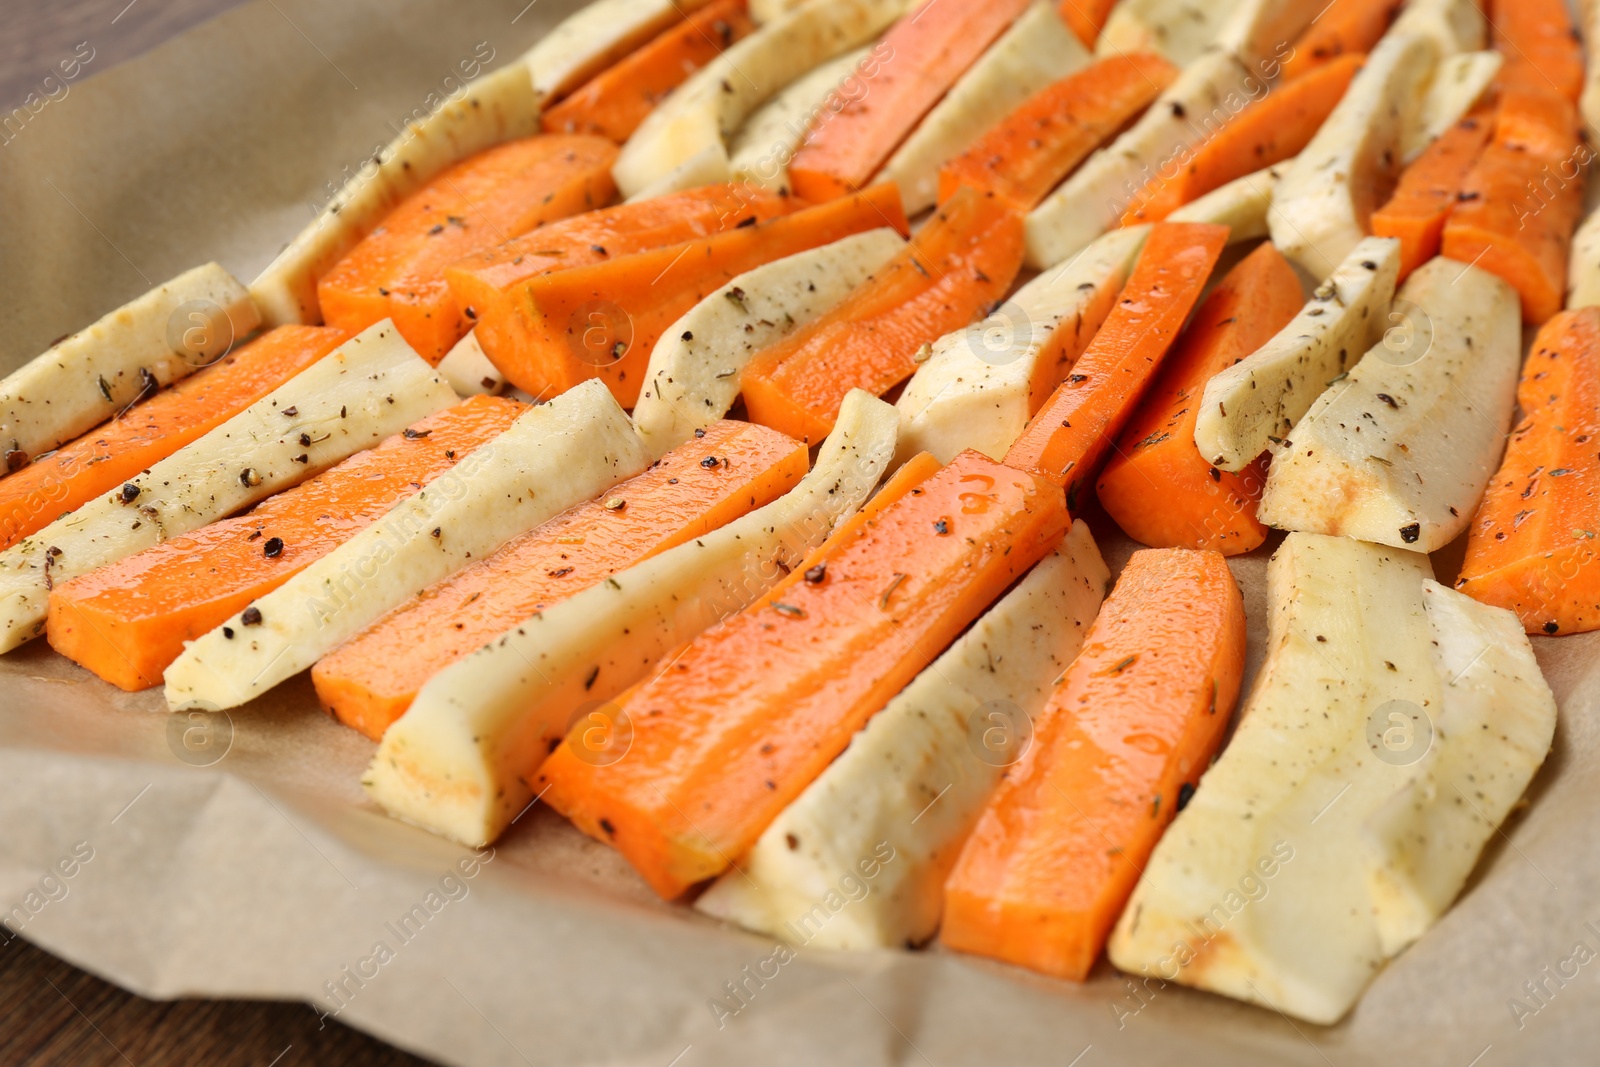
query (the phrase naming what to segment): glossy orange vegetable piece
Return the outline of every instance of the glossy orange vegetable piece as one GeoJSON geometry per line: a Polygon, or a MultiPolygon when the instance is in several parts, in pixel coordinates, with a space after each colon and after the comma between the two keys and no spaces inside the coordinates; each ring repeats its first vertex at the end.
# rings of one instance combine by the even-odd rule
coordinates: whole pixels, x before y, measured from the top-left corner
{"type": "Polygon", "coordinates": [[[1346,55],[1368,53],[1385,33],[1403,0],[1332,0],[1293,43],[1290,52],[1281,60],[1281,82],[1286,85],[1346,55]]]}
{"type": "Polygon", "coordinates": [[[1600,308],[1588,307],[1557,313],[1539,332],[1523,370],[1517,397],[1523,420],[1512,432],[1503,458],[1472,521],[1457,588],[1481,601],[1516,612],[1529,633],[1562,634],[1600,629],[1600,468],[1595,459],[1600,449],[1600,308]]]}
{"type": "Polygon", "coordinates": [[[1354,53],[1333,60],[1299,80],[1275,89],[1244,109],[1197,147],[1176,175],[1154,177],[1123,215],[1123,225],[1160,221],[1180,207],[1229,182],[1298,155],[1337,106],[1366,57],[1354,53]]]}
{"type": "Polygon", "coordinates": [[[715,0],[591,79],[543,114],[542,125],[547,132],[596,134],[620,143],[626,140],[664,97],[731,44],[749,34],[754,28],[745,0],[715,0]]]}
{"type": "Polygon", "coordinates": [[[135,404],[110,421],[0,480],[0,549],[4,549],[126,481],[205,434],[308,367],[346,340],[347,334],[332,328],[283,325],[229,352],[217,362],[135,404]]]}
{"type": "Polygon", "coordinates": [[[860,84],[821,108],[789,167],[790,188],[798,195],[812,201],[828,200],[865,187],[906,136],[994,40],[1027,8],[1029,0],[939,0],[917,6],[892,26],[882,39],[883,60],[870,71],[859,75],[860,84]]]}
{"type": "Polygon", "coordinates": [[[1211,377],[1256,351],[1294,318],[1305,302],[1298,274],[1269,241],[1236,265],[1202,304],[1121,435],[1097,485],[1097,498],[1110,516],[1133,538],[1148,546],[1214,549],[1228,556],[1248,551],[1263,543],[1268,530],[1255,516],[1265,478],[1265,462],[1260,460],[1237,473],[1219,471],[1200,454],[1193,438],[1200,400],[1211,377]]]}
{"type": "Polygon", "coordinates": [[[1058,13],[1084,45],[1092,51],[1117,0],[1059,0],[1058,13]]]}
{"type": "Polygon", "coordinates": [[[513,384],[538,397],[552,396],[593,377],[604,381],[622,405],[631,408],[639,395],[650,353],[663,331],[704,297],[751,268],[875,228],[892,226],[905,233],[907,226],[896,187],[885,184],[851,196],[760,223],[559,272],[535,276],[515,287],[504,315],[486,313],[480,318],[479,339],[495,365],[513,384]]]}
{"type": "Polygon", "coordinates": [[[721,421],[665,456],[650,469],[613,487],[602,499],[583,503],[503,546],[499,551],[432,586],[317,663],[311,674],[320,701],[336,718],[375,740],[408,708],[421,686],[436,673],[535,614],[619,570],[710,531],[782,495],[806,473],[809,455],[802,444],[766,428],[745,422],[721,421]]]}
{"type": "Polygon", "coordinates": [[[1241,684],[1245,650],[1245,616],[1238,588],[1220,554],[1182,549],[1151,549],[1134,553],[1035,727],[1033,744],[993,794],[946,882],[941,940],[949,947],[1081,982],[1088,975],[1159,838],[1197,783],[1219,747],[1241,684]]]}
{"type": "Polygon", "coordinates": [[[512,400],[479,396],[435,414],[293,488],[269,498],[248,513],[205,526],[56,587],[49,598],[47,629],[50,646],[112,683],[130,691],[159,684],[166,667],[182,652],[183,644],[215,628],[383,516],[393,505],[451,468],[457,461],[507,428],[527,408],[512,400]]]}
{"type": "Polygon", "coordinates": [[[1228,238],[1228,227],[1208,224],[1156,223],[1116,305],[1066,379],[1025,428],[1004,459],[1008,465],[1033,472],[1067,488],[1069,505],[1075,509],[1079,488],[1091,482],[1110,445],[1137,404],[1195,304],[1228,238]]]}
{"type": "Polygon", "coordinates": [[[829,434],[847,393],[856,387],[881,395],[912,375],[918,349],[982,316],[1005,295],[1023,260],[1023,222],[1020,214],[994,195],[966,189],[943,205],[894,259],[857,287],[836,307],[753,356],[741,375],[741,389],[751,419],[814,444],[829,434]]]}
{"type": "Polygon", "coordinates": [[[939,200],[946,201],[963,185],[997,193],[1022,210],[1032,209],[1071,171],[1093,151],[1144,110],[1177,77],[1178,69],[1161,57],[1149,52],[1105,57],[1036,93],[940,170],[939,200]]]}
{"type": "Polygon", "coordinates": [[[1584,76],[1583,50],[1568,5],[1562,0],[1495,0],[1487,6],[1493,47],[1503,55],[1503,63],[1496,82],[1502,88],[1524,85],[1554,92],[1576,105],[1582,91],[1584,76]]]}
{"type": "Polygon", "coordinates": [[[638,252],[668,246],[785,215],[806,206],[800,200],[745,183],[717,184],[588,212],[548,224],[515,239],[457,261],[445,270],[447,282],[467,318],[477,323],[475,336],[488,354],[507,349],[515,340],[502,336],[502,328],[513,313],[513,298],[521,284],[543,274],[606,262],[638,252]]]}
{"type": "Polygon", "coordinates": [[[501,144],[454,165],[397,205],[374,230],[318,281],[318,298],[326,323],[354,333],[389,317],[407,342],[430,362],[437,363],[471,326],[443,278],[446,267],[469,253],[494,246],[549,221],[606,205],[616,192],[609,170],[618,153],[617,145],[595,136],[542,134],[501,144]]]}
{"type": "Polygon", "coordinates": [[[1404,171],[1390,200],[1373,214],[1371,222],[1374,235],[1397,238],[1401,243],[1400,280],[1439,253],[1445,224],[1472,169],[1494,130],[1493,110],[1484,109],[1467,116],[1441,135],[1404,171]]]}
{"type": "Polygon", "coordinates": [[[968,451],[930,477],[923,468],[897,478],[903,495],[856,518],[755,605],[701,635],[665,669],[621,702],[632,728],[629,756],[601,767],[578,758],[573,735],[544,765],[548,801],[588,833],[614,844],[663,898],[675,898],[691,885],[724,872],[848,743],[857,730],[1019,576],[1059,542],[1068,520],[1059,488],[968,451]]]}

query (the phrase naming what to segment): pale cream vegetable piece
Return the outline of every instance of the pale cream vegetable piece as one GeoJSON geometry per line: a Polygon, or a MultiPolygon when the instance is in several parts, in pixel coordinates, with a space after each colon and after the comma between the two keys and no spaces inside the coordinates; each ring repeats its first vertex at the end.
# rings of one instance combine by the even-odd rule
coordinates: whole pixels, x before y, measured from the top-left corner
{"type": "Polygon", "coordinates": [[[256,328],[260,317],[243,286],[215,262],[188,271],[142,295],[59,342],[0,381],[0,451],[5,455],[0,474],[66,443],[111,418],[152,390],[185,377],[216,359],[256,328]]]}
{"type": "Polygon", "coordinates": [[[165,696],[170,708],[225,709],[243,704],[304,669],[410,597],[571,506],[596,497],[616,483],[643,470],[650,461],[629,420],[603,383],[591,380],[523,413],[510,427],[345,542],[218,627],[191,642],[165,672],[165,696]]]}
{"type": "Polygon", "coordinates": [[[861,76],[875,68],[874,49],[862,48],[824,63],[788,85],[752,113],[728,141],[729,169],[732,180],[751,182],[773,190],[788,189],[788,165],[814,121],[832,99],[844,100],[859,96],[862,90],[861,76]]]}
{"type": "Polygon", "coordinates": [[[498,394],[504,390],[507,380],[488,358],[475,337],[475,330],[469,330],[438,365],[438,370],[456,393],[461,396],[484,394],[498,394]]]}
{"type": "Polygon", "coordinates": [[[757,600],[861,505],[890,465],[897,421],[893,407],[857,389],[849,394],[811,472],[791,492],[719,529],[627,569],[551,607],[433,677],[385,735],[363,781],[369,795],[393,816],[463,843],[480,846],[494,840],[535,796],[528,783],[540,763],[576,718],[591,721],[601,743],[584,751],[598,761],[625,757],[629,728],[612,699],[659,667],[666,657],[723,617],[757,600]]]}
{"type": "Polygon", "coordinates": [[[390,321],[385,320],[356,336],[235,416],[110,493],[96,498],[0,554],[0,652],[9,651],[43,631],[51,587],[224,517],[324,469],[458,400],[436,372],[402,340],[390,321]]]}
{"type": "Polygon", "coordinates": [[[840,756],[767,829],[739,863],[696,900],[698,911],[794,943],[839,949],[889,948],[925,942],[936,932],[942,910],[943,884],[966,838],[1006,768],[1021,759],[1032,739],[1032,723],[1079,649],[1103,599],[1110,575],[1086,525],[1077,519],[1061,545],[871,719],[840,756]],[[823,902],[847,874],[868,892],[834,914],[823,902]]]}
{"type": "Polygon", "coordinates": [[[1450,55],[1441,60],[1415,119],[1403,132],[1401,146],[1402,160],[1408,164],[1414,161],[1434,140],[1462,118],[1483,98],[1504,62],[1500,52],[1490,50],[1450,55]]]}
{"type": "Polygon", "coordinates": [[[1294,161],[1290,161],[1258,170],[1227,183],[1178,208],[1169,215],[1166,221],[1216,224],[1229,226],[1229,244],[1266,237],[1269,232],[1269,217],[1275,188],[1285,170],[1294,161]]]}
{"type": "Polygon", "coordinates": [[[570,92],[686,15],[705,5],[710,0],[596,0],[581,7],[544,36],[519,61],[530,71],[539,106],[570,92]]]}
{"type": "Polygon", "coordinates": [[[1157,52],[1178,66],[1184,66],[1192,62],[1214,43],[1220,32],[1241,4],[1241,0],[1121,0],[1111,11],[1096,43],[1096,54],[1101,57],[1138,52],[1157,52]]]}

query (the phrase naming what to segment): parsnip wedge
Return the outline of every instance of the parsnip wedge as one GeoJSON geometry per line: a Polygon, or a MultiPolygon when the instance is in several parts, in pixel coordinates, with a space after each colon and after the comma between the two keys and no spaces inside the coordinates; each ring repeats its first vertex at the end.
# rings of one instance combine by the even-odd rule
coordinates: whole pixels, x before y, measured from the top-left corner
{"type": "Polygon", "coordinates": [[[474,331],[470,331],[456,344],[438,365],[439,372],[458,395],[464,397],[477,394],[498,394],[504,390],[506,383],[504,376],[489,360],[476,339],[474,331]]]}
{"type": "Polygon", "coordinates": [[[1363,828],[1368,850],[1369,883],[1381,946],[1392,957],[1428,930],[1455,900],[1488,841],[1518,801],[1550,750],[1558,710],[1521,624],[1512,612],[1480,603],[1426,578],[1421,587],[1434,639],[1434,658],[1442,684],[1441,707],[1432,724],[1433,744],[1416,765],[1416,776],[1371,815],[1363,828]]]}
{"type": "Polygon", "coordinates": [[[575,11],[522,56],[521,62],[530,72],[540,106],[554,98],[563,96],[686,14],[703,6],[709,0],[597,0],[575,11]]]}
{"type": "Polygon", "coordinates": [[[215,262],[188,271],[142,295],[59,342],[0,381],[0,452],[5,452],[0,474],[17,468],[111,418],[153,388],[170,384],[214,360],[258,326],[260,316],[242,284],[215,262]]]}
{"type": "Polygon", "coordinates": [[[1035,3],[971,66],[902,143],[877,177],[897,183],[905,212],[912,216],[935,204],[938,194],[938,169],[1035,92],[1088,64],[1091,56],[1055,9],[1057,5],[1041,0],[1035,3]]]}
{"type": "Polygon", "coordinates": [[[1487,20],[1479,0],[1407,0],[1389,31],[1389,35],[1421,35],[1435,42],[1440,57],[1459,53],[1481,51],[1488,47],[1487,20]]]}
{"type": "Polygon", "coordinates": [[[627,721],[609,701],[706,628],[763,594],[864,501],[891,462],[897,420],[892,407],[857,389],[848,396],[811,472],[787,495],[711,533],[647,560],[550,608],[435,676],[385,735],[363,781],[369,795],[394,816],[463,843],[482,845],[493,841],[534,797],[527,782],[575,717],[592,714],[606,746],[595,758],[622,758],[631,735],[627,721]]]}
{"type": "Polygon", "coordinates": [[[722,418],[738,398],[740,371],[756,352],[831,309],[904,247],[904,240],[891,228],[880,228],[775,261],[738,276],[702,300],[664,332],[652,351],[644,386],[634,411],[634,420],[651,453],[657,457],[688,440],[693,432],[722,418]]]}
{"type": "Polygon", "coordinates": [[[1211,46],[1236,9],[1241,6],[1241,0],[1123,0],[1112,9],[1096,45],[1096,54],[1102,56],[1156,51],[1178,66],[1187,66],[1211,46]]]}
{"type": "Polygon", "coordinates": [[[902,13],[906,0],[814,0],[774,19],[709,62],[664,100],[644,121],[625,144],[612,172],[622,195],[632,197],[702,152],[721,153],[723,168],[727,167],[726,140],[756,108],[785,86],[827,60],[866,43],[902,13]]]}
{"type": "Polygon", "coordinates": [[[602,383],[592,380],[522,414],[512,426],[366,528],[222,625],[191,642],[165,672],[165,694],[169,707],[214,710],[238,706],[291,677],[413,595],[543,521],[641,471],[650,462],[628,418],[602,383]]]}
{"type": "Polygon", "coordinates": [[[788,165],[814,120],[837,90],[843,99],[858,96],[863,89],[858,77],[869,71],[875,62],[872,49],[863,47],[822,64],[784,88],[751,114],[728,141],[729,168],[733,180],[751,182],[773,190],[787,189],[788,165]]]}
{"type": "Polygon", "coordinates": [[[999,461],[1098,329],[1112,305],[1144,243],[1149,226],[1116,229],[1100,237],[1070,261],[1031,280],[991,315],[963,330],[947,334],[933,343],[928,359],[916,371],[896,403],[902,419],[899,461],[926,450],[946,464],[969,447],[999,461]]]}
{"type": "Polygon", "coordinates": [[[731,181],[728,156],[724,147],[718,144],[708,146],[686,159],[645,187],[627,198],[627,203],[634,203],[699,187],[731,181]]]}
{"type": "Polygon", "coordinates": [[[470,83],[459,99],[443,101],[439,108],[407,124],[405,129],[359,168],[331,200],[250,285],[250,293],[267,325],[322,322],[316,281],[364,237],[393,206],[454,163],[500,143],[538,132],[539,108],[527,67],[516,62],[470,83]]]}
{"type": "Polygon", "coordinates": [[[1369,351],[1348,374],[1315,401],[1271,465],[1258,512],[1262,522],[1279,528],[1343,535],[1424,553],[1439,549],[1464,531],[1497,465],[1510,426],[1521,354],[1520,307],[1515,289],[1487,271],[1440,257],[1414,271],[1398,294],[1396,308],[1413,308],[1429,333],[1420,348],[1400,355],[1382,343],[1369,351]]]}
{"type": "Polygon", "coordinates": [[[1111,961],[1129,974],[1148,974],[1275,1008],[1294,1017],[1329,1025],[1343,1016],[1386,957],[1370,907],[1364,828],[1369,817],[1412,777],[1425,720],[1440,708],[1440,687],[1421,587],[1429,573],[1427,557],[1343,538],[1295,533],[1285,540],[1269,563],[1267,655],[1230,742],[1156,847],[1108,945],[1111,961]],[[1398,723],[1413,730],[1409,748],[1381,735],[1398,723]]]}
{"type": "Polygon", "coordinates": [[[1569,275],[1566,307],[1575,308],[1600,305],[1600,210],[1593,210],[1580,224],[1574,234],[1569,259],[1569,275]]]}
{"type": "MultiPolygon", "coordinates": [[[[1372,237],[1363,239],[1319,288],[1305,308],[1263,347],[1215,376],[1207,384],[1196,423],[1195,438],[1199,451],[1221,470],[1239,471],[1284,438],[1323,392],[1358,359],[1384,337],[1399,270],[1400,244],[1397,239],[1372,237]]],[[[1395,344],[1425,343],[1403,329],[1395,335],[1395,344]]]]}
{"type": "Polygon", "coordinates": [[[1291,161],[1262,169],[1234,180],[1182,206],[1168,216],[1168,221],[1220,224],[1230,227],[1229,244],[1266,237],[1269,232],[1269,216],[1276,184],[1291,161]]]}
{"type": "Polygon", "coordinates": [[[936,932],[942,908],[943,883],[975,821],[1006,767],[1020,759],[1031,739],[1031,722],[1078,651],[1103,598],[1110,574],[1083,520],[1077,520],[1060,546],[867,723],[841,755],[768,828],[735,870],[718,879],[695,903],[701,912],[794,943],[845,950],[923,943],[936,932]],[[868,893],[837,912],[823,903],[846,874],[868,887],[868,893]]]}
{"type": "Polygon", "coordinates": [[[1415,120],[1402,132],[1402,160],[1409,165],[1434,140],[1467,114],[1485,94],[1502,66],[1503,58],[1499,52],[1491,50],[1448,55],[1440,61],[1415,120]]]}
{"type": "Polygon", "coordinates": [[[1370,230],[1370,216],[1394,186],[1401,163],[1401,136],[1407,125],[1415,122],[1438,55],[1438,47],[1428,38],[1391,32],[1380,41],[1338,105],[1278,184],[1270,221],[1273,243],[1291,260],[1316,279],[1326,278],[1370,230]]]}
{"type": "Polygon", "coordinates": [[[1247,82],[1253,84],[1258,97],[1267,87],[1228,52],[1210,51],[1193,61],[1130,129],[1108,146],[1094,153],[1057,189],[1026,217],[1026,252],[1028,265],[1041,270],[1070,258],[1116,224],[1132,200],[1163,167],[1170,167],[1222,126],[1246,103],[1247,82]]]}
{"type": "Polygon", "coordinates": [[[1275,78],[1282,60],[1292,53],[1293,44],[1319,13],[1319,6],[1298,0],[1239,0],[1233,4],[1230,12],[1211,43],[1233,54],[1268,80],[1275,78]]]}
{"type": "Polygon", "coordinates": [[[0,554],[0,652],[9,651],[43,631],[50,587],[223,517],[300,481],[457,400],[435,371],[404,342],[388,319],[359,334],[237,415],[134,478],[113,493],[95,499],[0,554]]]}

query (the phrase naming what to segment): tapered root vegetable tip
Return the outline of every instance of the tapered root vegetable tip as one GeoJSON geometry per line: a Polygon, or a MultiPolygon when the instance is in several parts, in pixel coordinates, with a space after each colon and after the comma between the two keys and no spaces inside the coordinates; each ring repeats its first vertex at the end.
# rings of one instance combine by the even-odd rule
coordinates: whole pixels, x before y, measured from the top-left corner
{"type": "Polygon", "coordinates": [[[0,481],[0,549],[8,548],[63,515],[114,489],[237,414],[321,358],[348,338],[342,331],[327,328],[282,326],[238,347],[198,373],[161,390],[151,377],[145,397],[122,411],[118,417],[26,465],[0,481]]]}
{"type": "Polygon", "coordinates": [[[404,343],[391,323],[383,322],[354,337],[239,413],[110,492],[101,495],[0,553],[0,652],[13,648],[43,632],[52,587],[224,517],[292,485],[457,400],[435,372],[404,343]]]}
{"type": "Polygon", "coordinates": [[[1302,302],[1302,286],[1294,270],[1269,242],[1261,245],[1226,275],[1199,310],[1122,432],[1095,489],[1099,502],[1128,535],[1147,546],[1214,549],[1228,556],[1248,551],[1264,542],[1267,530],[1254,514],[1265,479],[1265,464],[1259,462],[1239,473],[1221,472],[1199,453],[1193,441],[1198,399],[1211,376],[1245,358],[1294,317],[1302,302]]]}
{"type": "Polygon", "coordinates": [[[1078,494],[1091,485],[1101,462],[1183,326],[1228,239],[1227,227],[1184,223],[1162,223],[1153,227],[1133,271],[1105,323],[1065,379],[1005,455],[1007,465],[1032,472],[1068,489],[1068,507],[1076,507],[1078,494]]]}
{"type": "Polygon", "coordinates": [[[385,734],[364,781],[368,793],[391,814],[464,843],[484,844],[495,839],[534,797],[534,773],[576,717],[589,723],[596,759],[614,760],[631,746],[631,721],[619,719],[615,699],[717,620],[755,601],[803,563],[806,556],[866,499],[893,458],[898,419],[894,408],[861,391],[847,398],[834,432],[822,446],[812,471],[790,493],[727,525],[615,574],[531,618],[435,676],[422,689],[410,708],[385,734]]]}
{"type": "Polygon", "coordinates": [[[325,322],[353,333],[385,318],[392,319],[403,336],[428,362],[437,364],[472,325],[444,278],[450,263],[552,221],[605,205],[615,192],[609,171],[618,151],[609,141],[595,136],[545,134],[507,143],[456,164],[407,198],[385,217],[382,224],[318,281],[318,297],[325,322]]]}
{"type": "Polygon", "coordinates": [[[1001,199],[968,188],[940,207],[897,256],[828,312],[751,357],[738,380],[751,419],[807,441],[820,441],[829,431],[844,396],[855,387],[881,396],[914,373],[918,351],[949,331],[967,325],[1001,300],[1022,263],[1022,217],[1001,199]]]}
{"type": "Polygon", "coordinates": [[[318,662],[311,673],[320,702],[335,717],[375,740],[403,713],[429,678],[519,623],[616,572],[719,527],[789,491],[806,471],[808,457],[803,445],[762,427],[724,420],[639,474],[507,543],[500,550],[427,589],[318,662]]]}
{"type": "MultiPolygon", "coordinates": [[[[52,648],[123,689],[138,690],[160,684],[165,668],[182,653],[184,644],[218,627],[383,515],[396,503],[433,480],[512,424],[524,406],[510,400],[477,397],[434,414],[320,474],[265,500],[247,514],[217,522],[171,539],[52,589],[46,630],[52,648]]],[[[236,629],[228,640],[250,640],[249,631],[236,629]]]]}
{"type": "Polygon", "coordinates": [[[1085,979],[1162,832],[1191,797],[1222,739],[1241,685],[1245,651],[1245,616],[1240,592],[1220,554],[1166,548],[1133,553],[1073,662],[1036,721],[1033,746],[1000,782],[947,879],[941,940],[948,946],[1078,981],[1085,979]]]}
{"type": "Polygon", "coordinates": [[[1018,576],[1055,546],[1068,523],[1059,488],[970,452],[943,469],[925,455],[909,462],[868,506],[760,601],[698,638],[665,670],[632,692],[620,705],[632,724],[630,757],[603,765],[589,757],[581,723],[546,763],[540,777],[550,788],[544,799],[586,832],[617,847],[659,895],[672,900],[696,883],[722,873],[847,745],[852,735],[1018,576]]]}
{"type": "Polygon", "coordinates": [[[165,673],[165,695],[170,708],[230,708],[258,696],[307,667],[430,584],[495,551],[508,540],[643,469],[649,461],[627,417],[603,386],[592,382],[523,413],[508,429],[471,453],[447,473],[393,506],[380,521],[368,526],[215,629],[189,643],[165,673]],[[250,635],[245,641],[228,637],[227,630],[250,635]]]}
{"type": "Polygon", "coordinates": [[[1503,459],[1471,521],[1458,589],[1481,602],[1514,611],[1528,633],[1565,634],[1600,629],[1600,574],[1595,537],[1600,533],[1600,494],[1596,493],[1592,443],[1600,439],[1600,308],[1589,307],[1559,313],[1542,328],[1524,367],[1517,396],[1523,419],[1509,436],[1503,459]]]}

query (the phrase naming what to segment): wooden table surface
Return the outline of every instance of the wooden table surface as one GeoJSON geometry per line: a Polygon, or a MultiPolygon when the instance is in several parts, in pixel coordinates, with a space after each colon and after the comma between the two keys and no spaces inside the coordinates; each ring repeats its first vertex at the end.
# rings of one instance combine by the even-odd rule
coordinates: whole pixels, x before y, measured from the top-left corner
{"type": "MultiPolygon", "coordinates": [[[[363,1067],[425,1066],[426,1062],[333,1021],[322,1027],[317,1014],[305,1004],[190,1000],[157,1003],[126,992],[52,956],[0,927],[0,1066],[66,1065],[73,1067],[284,1067],[356,1065],[363,1067]]],[[[238,4],[235,0],[6,0],[4,27],[0,31],[0,112],[17,106],[81,41],[91,41],[95,55],[88,72],[97,73],[143,52],[196,23],[238,4]]]]}

